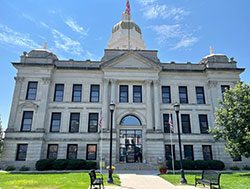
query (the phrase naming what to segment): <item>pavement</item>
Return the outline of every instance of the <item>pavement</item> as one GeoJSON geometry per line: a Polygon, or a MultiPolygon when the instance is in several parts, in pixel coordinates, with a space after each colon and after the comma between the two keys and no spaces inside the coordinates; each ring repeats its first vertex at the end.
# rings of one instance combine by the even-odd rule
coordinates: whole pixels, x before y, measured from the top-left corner
{"type": "MultiPolygon", "coordinates": [[[[157,177],[158,172],[154,171],[138,170],[134,171],[128,170],[130,171],[123,170],[119,170],[121,171],[116,170],[116,175],[117,173],[120,177],[121,182],[121,186],[106,186],[105,189],[167,189],[195,189],[195,187],[191,186],[175,186],[158,176],[157,177]]],[[[202,188],[205,189],[208,187],[196,187],[196,189],[202,188]]]]}

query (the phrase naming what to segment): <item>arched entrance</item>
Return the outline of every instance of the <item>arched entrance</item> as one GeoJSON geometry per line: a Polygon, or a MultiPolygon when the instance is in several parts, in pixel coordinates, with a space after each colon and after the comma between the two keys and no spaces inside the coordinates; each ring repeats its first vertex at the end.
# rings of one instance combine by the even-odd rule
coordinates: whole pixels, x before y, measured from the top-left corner
{"type": "Polygon", "coordinates": [[[142,126],[141,122],[136,116],[132,115],[127,115],[121,119],[120,126],[120,145],[119,156],[120,162],[133,163],[141,163],[142,161],[142,126]]]}

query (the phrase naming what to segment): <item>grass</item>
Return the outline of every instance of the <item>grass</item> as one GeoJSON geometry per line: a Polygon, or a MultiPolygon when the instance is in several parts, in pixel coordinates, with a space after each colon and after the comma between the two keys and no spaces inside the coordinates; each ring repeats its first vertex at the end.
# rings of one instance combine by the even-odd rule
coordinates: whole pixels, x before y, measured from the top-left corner
{"type": "MultiPolygon", "coordinates": [[[[90,185],[90,181],[88,173],[0,173],[0,189],[21,188],[68,188],[83,188],[87,189],[90,185]]],[[[120,185],[120,181],[119,176],[114,174],[113,177],[115,186],[116,185],[120,185]]],[[[104,174],[104,184],[107,185],[106,183],[107,177],[108,179],[108,174],[104,174]]]]}
{"type": "MultiPolygon", "coordinates": [[[[250,189],[250,171],[249,173],[235,172],[231,173],[227,172],[229,173],[222,173],[220,179],[220,184],[222,189],[250,189]]],[[[174,175],[171,173],[167,174],[164,174],[159,176],[166,180],[175,185],[180,185],[179,180],[180,182],[180,173],[177,173],[174,175]]],[[[187,172],[186,174],[185,172],[185,177],[188,183],[188,185],[190,185],[194,186],[195,182],[195,176],[200,176],[201,178],[201,173],[193,173],[187,172]]],[[[201,186],[203,185],[199,185],[197,186],[201,186]]]]}

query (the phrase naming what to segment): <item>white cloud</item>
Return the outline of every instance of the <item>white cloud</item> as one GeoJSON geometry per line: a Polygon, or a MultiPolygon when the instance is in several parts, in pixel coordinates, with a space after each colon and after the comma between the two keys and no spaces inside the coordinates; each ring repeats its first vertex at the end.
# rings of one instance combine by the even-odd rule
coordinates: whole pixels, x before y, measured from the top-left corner
{"type": "Polygon", "coordinates": [[[81,35],[85,35],[85,37],[88,33],[88,30],[86,30],[82,27],[77,24],[72,18],[68,18],[68,19],[64,21],[65,23],[66,24],[74,31],[81,34],[81,35]]]}
{"type": "Polygon", "coordinates": [[[72,40],[72,39],[66,36],[57,30],[55,29],[53,29],[52,32],[53,36],[55,40],[54,40],[56,47],[56,48],[64,50],[65,52],[73,54],[78,55],[80,56],[83,50],[80,44],[80,42],[72,40]]]}
{"type": "Polygon", "coordinates": [[[178,42],[175,47],[171,48],[173,49],[174,49],[174,50],[179,48],[192,46],[192,45],[198,41],[198,38],[194,37],[190,37],[192,38],[184,39],[186,38],[180,39],[182,40],[178,42]]]}
{"type": "Polygon", "coordinates": [[[85,56],[86,59],[96,60],[100,60],[102,58],[100,57],[99,57],[92,53],[87,50],[85,56]]]}
{"type": "Polygon", "coordinates": [[[32,22],[35,22],[35,19],[29,15],[24,13],[22,13],[22,16],[26,19],[32,22]]]}
{"type": "Polygon", "coordinates": [[[50,29],[50,27],[45,23],[41,21],[40,20],[40,24],[44,27],[48,29],[50,29]]]}
{"type": "Polygon", "coordinates": [[[20,33],[15,31],[4,25],[0,24],[0,42],[6,44],[11,45],[17,47],[15,46],[27,47],[33,49],[41,48],[41,46],[36,43],[36,42],[31,39],[30,40],[29,34],[20,33]]]}
{"type": "Polygon", "coordinates": [[[137,0],[141,5],[145,6],[149,4],[151,4],[157,1],[158,0],[137,0]]]}
{"type": "Polygon", "coordinates": [[[185,16],[191,13],[187,11],[182,8],[170,7],[165,6],[167,5],[162,5],[154,4],[147,7],[143,9],[142,8],[143,14],[147,19],[153,19],[160,18],[164,19],[171,18],[175,20],[179,20],[183,18],[185,16]]]}

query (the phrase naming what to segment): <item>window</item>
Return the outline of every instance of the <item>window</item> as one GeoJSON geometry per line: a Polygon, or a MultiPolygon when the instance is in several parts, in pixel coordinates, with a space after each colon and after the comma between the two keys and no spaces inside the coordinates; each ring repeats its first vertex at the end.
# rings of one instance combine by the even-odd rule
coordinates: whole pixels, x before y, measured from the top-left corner
{"type": "MultiPolygon", "coordinates": [[[[163,119],[164,129],[164,133],[170,133],[170,128],[171,130],[170,126],[169,121],[169,114],[163,114],[163,119]]],[[[172,133],[173,133],[173,126],[172,128],[172,133]]],[[[172,114],[171,116],[171,121],[172,119],[172,114]]]]}
{"type": "Polygon", "coordinates": [[[90,102],[99,102],[99,85],[91,85],[91,91],[90,98],[90,102]]]}
{"type": "Polygon", "coordinates": [[[69,132],[78,132],[79,130],[80,115],[80,113],[71,113],[70,120],[70,128],[69,132]]]}
{"type": "Polygon", "coordinates": [[[208,134],[208,126],[207,115],[199,115],[200,130],[202,134],[208,134]]]}
{"type": "Polygon", "coordinates": [[[172,148],[173,150],[173,157],[175,161],[175,147],[173,144],[171,149],[171,145],[165,145],[165,156],[166,160],[172,160],[172,148]]]}
{"type": "Polygon", "coordinates": [[[196,87],[196,92],[197,104],[205,104],[205,103],[204,88],[202,87],[196,87]]]}
{"type": "Polygon", "coordinates": [[[171,99],[170,86],[162,86],[162,103],[171,103],[171,99]]]}
{"type": "Polygon", "coordinates": [[[133,86],[133,102],[136,103],[141,103],[142,101],[142,86],[133,86]]]}
{"type": "Polygon", "coordinates": [[[72,102],[81,102],[82,89],[82,85],[80,84],[74,84],[73,87],[72,98],[72,102]]]}
{"type": "Polygon", "coordinates": [[[119,102],[128,102],[128,85],[120,85],[120,97],[119,102]]]}
{"type": "Polygon", "coordinates": [[[242,160],[241,156],[236,156],[238,157],[233,158],[233,161],[242,161],[242,160]]]}
{"type": "Polygon", "coordinates": [[[64,84],[56,84],[55,86],[54,101],[58,102],[62,102],[63,100],[64,88],[64,84]]]}
{"type": "Polygon", "coordinates": [[[89,113],[89,121],[88,128],[88,132],[94,133],[97,132],[98,128],[98,113],[89,113]]]}
{"type": "Polygon", "coordinates": [[[95,144],[87,144],[87,155],[86,160],[96,160],[97,145],[95,144]]]}
{"type": "Polygon", "coordinates": [[[67,153],[67,159],[71,160],[76,159],[77,159],[77,157],[78,145],[76,144],[68,144],[67,153]]]}
{"type": "Polygon", "coordinates": [[[210,145],[203,145],[202,148],[203,152],[203,156],[204,160],[213,160],[212,156],[212,152],[211,147],[210,145]]]}
{"type": "Polygon", "coordinates": [[[58,147],[58,145],[56,144],[49,144],[48,147],[47,158],[50,159],[57,159],[58,147]]]}
{"type": "Polygon", "coordinates": [[[188,102],[187,87],[179,87],[179,93],[180,103],[188,103],[188,102]]]}
{"type": "Polygon", "coordinates": [[[222,97],[223,101],[224,99],[224,93],[227,91],[225,90],[229,90],[230,86],[228,85],[222,85],[221,87],[222,97]]]}
{"type": "Polygon", "coordinates": [[[16,160],[19,161],[25,161],[26,160],[27,150],[28,144],[19,144],[17,145],[17,149],[16,160]]]}
{"type": "Polygon", "coordinates": [[[193,146],[191,145],[184,145],[184,159],[190,160],[194,160],[193,150],[193,146]]]}
{"type": "Polygon", "coordinates": [[[28,82],[28,87],[26,96],[26,100],[35,100],[36,99],[37,87],[38,82],[28,82]]]}
{"type": "Polygon", "coordinates": [[[52,113],[51,119],[51,123],[50,132],[59,132],[60,130],[61,117],[61,113],[52,113]]]}
{"type": "Polygon", "coordinates": [[[129,116],[126,116],[121,120],[120,125],[125,126],[141,126],[141,122],[140,121],[137,117],[132,115],[127,115],[129,116]]]}
{"type": "Polygon", "coordinates": [[[33,115],[33,111],[24,111],[23,114],[23,118],[21,127],[21,131],[31,131],[32,123],[33,115]]]}
{"type": "Polygon", "coordinates": [[[185,133],[191,133],[190,120],[189,115],[187,114],[182,114],[181,116],[182,128],[182,132],[185,133]]]}

